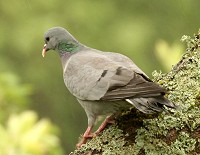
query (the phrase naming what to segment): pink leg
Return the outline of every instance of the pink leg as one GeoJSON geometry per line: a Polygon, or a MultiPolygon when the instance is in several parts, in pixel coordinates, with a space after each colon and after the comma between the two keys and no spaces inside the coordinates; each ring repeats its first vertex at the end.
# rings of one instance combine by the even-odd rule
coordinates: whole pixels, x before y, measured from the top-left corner
{"type": "Polygon", "coordinates": [[[95,133],[97,135],[104,130],[108,123],[109,124],[114,124],[115,122],[114,117],[112,116],[110,116],[106,118],[99,127],[95,133]]]}
{"type": "Polygon", "coordinates": [[[81,140],[76,146],[78,148],[80,148],[83,143],[84,145],[87,141],[87,139],[92,138],[96,135],[91,132],[93,127],[88,127],[85,132],[82,139],[81,140]]]}
{"type": "Polygon", "coordinates": [[[107,117],[102,123],[95,133],[92,133],[92,130],[93,126],[91,127],[89,126],[86,130],[84,134],[82,139],[81,140],[76,146],[78,148],[80,148],[83,143],[84,145],[87,141],[87,139],[95,137],[97,135],[104,130],[104,129],[107,125],[107,124],[111,123],[109,124],[114,124],[115,122],[113,114],[112,116],[107,117]]]}

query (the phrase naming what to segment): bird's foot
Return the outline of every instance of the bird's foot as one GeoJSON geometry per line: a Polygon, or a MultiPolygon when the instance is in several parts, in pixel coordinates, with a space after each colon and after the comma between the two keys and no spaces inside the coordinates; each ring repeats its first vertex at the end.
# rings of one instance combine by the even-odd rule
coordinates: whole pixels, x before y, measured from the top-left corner
{"type": "Polygon", "coordinates": [[[104,130],[108,123],[109,124],[115,124],[115,121],[113,116],[110,116],[106,118],[99,127],[95,133],[97,135],[104,130]]]}
{"type": "Polygon", "coordinates": [[[80,142],[75,146],[78,148],[80,148],[83,143],[84,145],[87,141],[87,140],[96,136],[96,134],[91,132],[92,128],[93,127],[88,127],[83,135],[83,137],[80,142]]]}
{"type": "Polygon", "coordinates": [[[77,144],[76,145],[77,148],[79,148],[84,144],[86,143],[88,138],[83,137],[79,143],[77,144]]]}
{"type": "Polygon", "coordinates": [[[86,134],[84,133],[83,137],[86,138],[94,138],[96,135],[96,133],[92,133],[86,134]]]}
{"type": "Polygon", "coordinates": [[[83,137],[80,142],[75,146],[78,148],[80,148],[82,144],[85,144],[89,138],[90,139],[96,137],[99,133],[103,131],[107,125],[108,124],[115,124],[115,121],[113,116],[110,116],[106,118],[99,127],[95,133],[92,133],[92,127],[88,127],[83,135],[83,137]]]}

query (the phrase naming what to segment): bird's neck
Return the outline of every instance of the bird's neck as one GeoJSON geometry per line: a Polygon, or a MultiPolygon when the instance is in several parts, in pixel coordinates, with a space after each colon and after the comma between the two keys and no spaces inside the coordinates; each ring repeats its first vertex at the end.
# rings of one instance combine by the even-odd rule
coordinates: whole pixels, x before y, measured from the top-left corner
{"type": "Polygon", "coordinates": [[[74,40],[75,41],[67,41],[69,42],[63,41],[58,44],[57,50],[61,56],[62,55],[66,53],[66,52],[69,53],[73,53],[79,51],[81,46],[80,45],[78,41],[74,40]]]}
{"type": "Polygon", "coordinates": [[[67,42],[69,43],[64,42],[60,42],[58,46],[57,50],[61,58],[61,60],[63,59],[65,60],[69,58],[70,56],[79,51],[80,51],[80,47],[78,43],[79,42],[73,42],[75,43],[71,42],[67,42]]]}
{"type": "Polygon", "coordinates": [[[60,57],[63,68],[65,67],[66,63],[71,56],[77,52],[75,52],[71,53],[73,52],[65,52],[61,53],[59,52],[60,57]]]}
{"type": "Polygon", "coordinates": [[[58,51],[62,64],[63,67],[65,67],[66,63],[71,56],[81,51],[82,49],[83,51],[86,47],[84,45],[80,44],[77,46],[73,46],[73,50],[69,48],[64,50],[61,50],[57,49],[60,51],[58,51]]]}

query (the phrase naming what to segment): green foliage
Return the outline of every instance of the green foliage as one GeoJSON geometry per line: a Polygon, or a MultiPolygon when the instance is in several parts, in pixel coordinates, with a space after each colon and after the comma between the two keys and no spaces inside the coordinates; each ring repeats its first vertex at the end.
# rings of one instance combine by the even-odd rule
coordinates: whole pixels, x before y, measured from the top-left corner
{"type": "Polygon", "coordinates": [[[62,151],[59,146],[59,142],[58,138],[55,134],[54,128],[52,124],[49,120],[45,119],[42,119],[38,121],[37,115],[35,112],[31,111],[26,111],[19,114],[12,114],[9,118],[7,122],[5,127],[1,125],[0,126],[0,134],[1,138],[0,147],[0,154],[3,155],[43,155],[48,154],[57,155],[62,153],[62,151]]]}
{"type": "Polygon", "coordinates": [[[9,113],[10,114],[13,112],[19,111],[25,109],[25,108],[30,101],[30,98],[28,97],[32,92],[31,86],[27,84],[21,84],[19,78],[20,77],[18,77],[12,73],[6,72],[8,73],[0,73],[0,113],[0,122],[5,121],[5,117],[6,119],[9,113]]]}
{"type": "Polygon", "coordinates": [[[179,59],[180,61],[181,56],[183,53],[183,49],[184,49],[182,45],[178,43],[175,43],[170,46],[165,40],[161,40],[157,41],[157,42],[155,46],[155,56],[158,57],[159,62],[162,64],[165,69],[165,70],[170,71],[171,67],[178,62],[179,59]]]}
{"type": "Polygon", "coordinates": [[[1,73],[0,76],[0,135],[1,139],[0,146],[0,155],[36,155],[53,154],[57,155],[62,154],[62,150],[60,147],[59,140],[56,135],[55,128],[50,121],[46,119],[42,119],[38,121],[38,117],[36,113],[32,111],[25,110],[30,102],[30,96],[32,93],[32,89],[31,85],[26,84],[22,84],[19,77],[12,73],[1,73]]]}

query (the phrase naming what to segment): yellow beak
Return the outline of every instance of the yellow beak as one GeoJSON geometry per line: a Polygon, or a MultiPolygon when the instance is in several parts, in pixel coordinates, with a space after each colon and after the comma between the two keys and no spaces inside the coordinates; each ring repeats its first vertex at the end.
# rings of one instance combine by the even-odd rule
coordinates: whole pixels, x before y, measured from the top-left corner
{"type": "Polygon", "coordinates": [[[46,45],[45,43],[42,51],[42,56],[45,57],[46,51],[46,45]]]}

